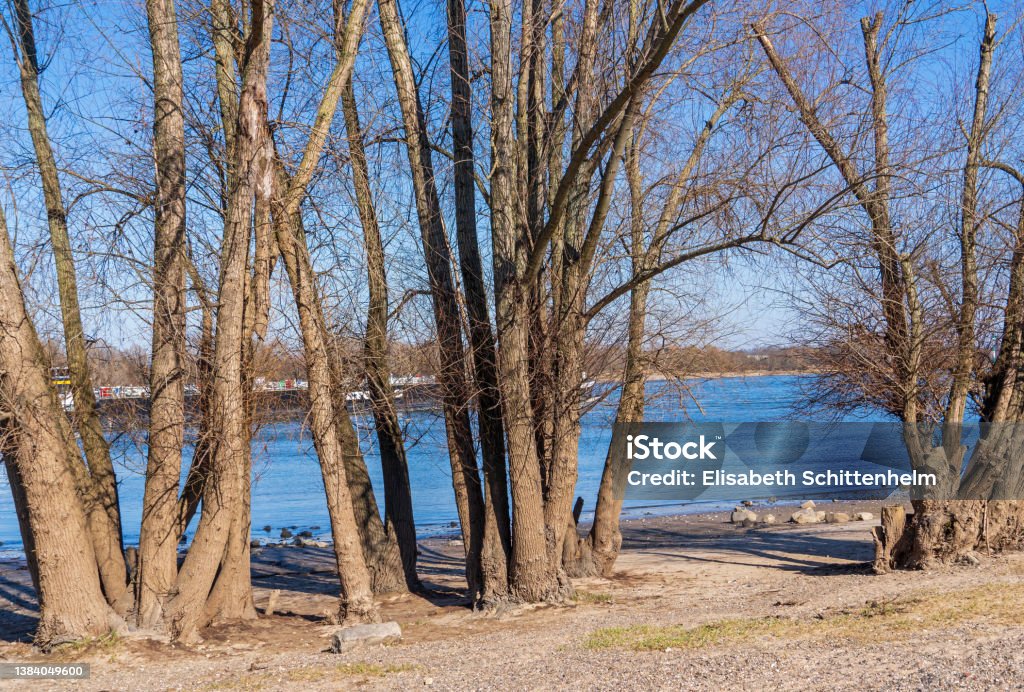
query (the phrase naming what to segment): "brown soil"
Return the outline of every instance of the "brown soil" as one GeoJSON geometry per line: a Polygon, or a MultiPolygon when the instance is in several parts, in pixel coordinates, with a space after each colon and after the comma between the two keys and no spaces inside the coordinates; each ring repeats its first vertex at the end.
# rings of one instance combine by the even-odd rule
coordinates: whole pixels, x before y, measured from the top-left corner
{"type": "MultiPolygon", "coordinates": [[[[262,611],[272,590],[281,589],[276,614],[251,623],[213,627],[198,646],[182,647],[131,634],[40,656],[27,642],[35,619],[26,571],[13,564],[0,565],[0,660],[90,662],[91,679],[74,684],[76,689],[412,689],[724,689],[1008,689],[1024,681],[1024,555],[981,555],[978,564],[876,576],[867,569],[873,554],[867,523],[797,526],[786,524],[745,529],[729,525],[724,514],[640,518],[624,525],[625,545],[614,578],[577,580],[578,601],[560,605],[517,607],[494,613],[472,613],[459,593],[461,545],[441,538],[422,542],[421,573],[430,593],[381,598],[383,615],[402,624],[403,642],[335,655],[327,652],[333,627],[323,623],[337,592],[330,549],[273,547],[256,551],[253,570],[257,607],[262,611]]],[[[64,688],[72,683],[8,683],[11,687],[64,688]]],[[[879,511],[878,503],[852,507],[844,502],[843,511],[879,511]]],[[[791,510],[778,509],[775,516],[786,518],[791,510]]]]}

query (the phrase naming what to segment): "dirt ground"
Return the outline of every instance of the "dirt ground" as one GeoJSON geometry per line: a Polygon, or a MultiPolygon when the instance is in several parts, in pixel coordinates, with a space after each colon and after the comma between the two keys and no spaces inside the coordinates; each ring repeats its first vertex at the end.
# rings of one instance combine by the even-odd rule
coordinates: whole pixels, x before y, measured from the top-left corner
{"type": "MultiPolygon", "coordinates": [[[[384,617],[401,623],[403,641],[335,655],[327,651],[335,628],[322,622],[337,593],[330,548],[262,548],[253,558],[257,608],[262,611],[272,590],[281,589],[276,614],[250,623],[214,627],[199,646],[181,647],[125,634],[42,657],[27,643],[35,620],[26,571],[13,564],[0,565],[0,660],[90,662],[91,678],[74,683],[6,682],[7,688],[115,690],[223,690],[452,689],[459,690],[636,689],[1024,689],[1024,555],[980,555],[977,564],[955,565],[932,571],[873,576],[867,566],[873,555],[868,523],[735,527],[721,514],[639,518],[624,525],[625,546],[613,579],[578,579],[575,603],[511,608],[498,613],[474,614],[459,594],[461,545],[440,538],[422,543],[421,573],[430,592],[381,598],[384,617]]],[[[876,503],[843,511],[879,511],[876,503]]]]}

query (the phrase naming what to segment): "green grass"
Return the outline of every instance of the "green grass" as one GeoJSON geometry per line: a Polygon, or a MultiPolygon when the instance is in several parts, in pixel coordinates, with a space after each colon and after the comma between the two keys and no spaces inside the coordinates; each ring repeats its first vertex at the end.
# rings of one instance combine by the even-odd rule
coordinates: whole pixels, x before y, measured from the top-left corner
{"type": "Polygon", "coordinates": [[[964,622],[981,620],[997,624],[1015,626],[1024,625],[1024,583],[994,584],[957,591],[925,594],[882,601],[869,601],[859,608],[840,610],[808,619],[773,617],[727,619],[692,627],[680,625],[647,625],[602,628],[594,631],[582,642],[585,648],[595,650],[618,648],[635,650],[694,649],[742,642],[761,637],[822,639],[837,638],[853,641],[884,641],[904,638],[909,631],[952,627],[964,622]]]}

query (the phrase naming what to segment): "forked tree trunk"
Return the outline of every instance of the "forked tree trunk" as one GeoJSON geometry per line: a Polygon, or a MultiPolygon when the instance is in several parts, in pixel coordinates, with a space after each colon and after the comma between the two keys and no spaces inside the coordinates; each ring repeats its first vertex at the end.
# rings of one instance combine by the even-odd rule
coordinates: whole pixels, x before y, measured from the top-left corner
{"type": "Polygon", "coordinates": [[[137,565],[135,573],[136,617],[138,626],[151,627],[161,623],[163,605],[173,585],[177,571],[178,517],[177,507],[184,438],[184,374],[182,361],[185,347],[185,219],[186,183],[183,102],[183,79],[174,0],[149,0],[146,4],[153,62],[154,120],[154,146],[156,162],[157,196],[154,240],[152,354],[150,380],[151,404],[147,467],[137,565]]]}
{"type": "Polygon", "coordinates": [[[484,535],[481,555],[482,601],[485,605],[505,598],[508,587],[508,560],[511,549],[511,529],[508,502],[508,489],[503,420],[497,377],[496,353],[478,240],[471,87],[466,36],[466,10],[464,0],[448,0],[448,27],[452,101],[451,112],[454,166],[455,220],[461,272],[469,321],[469,333],[478,407],[479,430],[485,485],[484,535]]]}
{"type": "Polygon", "coordinates": [[[38,64],[31,11],[27,0],[17,0],[15,4],[20,47],[20,81],[28,118],[28,123],[41,179],[55,264],[65,344],[74,405],[74,414],[88,466],[88,474],[81,477],[81,487],[97,562],[106,598],[123,612],[129,605],[122,597],[127,595],[127,573],[123,550],[116,478],[95,401],[87,359],[86,340],[82,324],[75,267],[56,162],[49,136],[39,88],[38,64]]]}
{"type": "Polygon", "coordinates": [[[216,338],[213,359],[214,382],[211,406],[216,441],[203,500],[203,512],[195,538],[178,575],[175,594],[168,603],[165,617],[173,638],[188,640],[212,617],[254,616],[248,574],[248,497],[250,453],[246,396],[243,386],[243,342],[247,255],[251,238],[252,206],[259,186],[264,197],[269,197],[273,179],[265,140],[267,104],[266,84],[273,5],[257,0],[251,5],[251,20],[244,50],[242,88],[239,102],[234,166],[237,176],[229,193],[221,256],[221,273],[216,338]],[[216,603],[216,613],[207,609],[208,599],[216,603]],[[223,576],[226,585],[217,589],[216,582],[223,576]]]}
{"type": "Polygon", "coordinates": [[[458,303],[451,267],[452,261],[442,219],[425,120],[396,0],[378,0],[379,18],[386,43],[403,120],[406,144],[437,331],[440,367],[438,377],[442,392],[453,484],[466,553],[466,575],[469,592],[476,598],[480,592],[481,568],[484,522],[484,502],[469,413],[471,395],[466,378],[467,370],[458,303]]]}
{"type": "Polygon", "coordinates": [[[82,464],[79,458],[69,458],[69,450],[74,448],[71,432],[50,383],[42,348],[26,310],[4,216],[0,209],[0,373],[0,408],[7,417],[2,451],[8,468],[15,468],[12,480],[20,518],[24,516],[31,539],[24,544],[35,566],[40,619],[35,636],[36,643],[44,648],[67,641],[104,634],[120,623],[104,598],[83,506],[78,495],[75,466],[82,464]]]}
{"type": "Polygon", "coordinates": [[[384,251],[369,181],[369,175],[354,90],[350,80],[341,99],[346,126],[357,207],[363,231],[367,265],[368,302],[364,351],[364,364],[382,467],[388,528],[396,538],[408,587],[414,589],[420,586],[416,572],[417,546],[409,471],[401,425],[398,418],[387,352],[388,298],[384,251]]]}
{"type": "MultiPolygon", "coordinates": [[[[342,450],[336,426],[337,414],[334,408],[333,375],[326,339],[326,329],[322,305],[305,237],[298,214],[288,217],[279,203],[275,202],[274,217],[278,243],[295,300],[304,347],[309,388],[311,429],[325,487],[341,591],[338,615],[339,622],[375,621],[378,617],[369,572],[365,562],[342,450]]],[[[282,164],[277,163],[277,176],[280,189],[287,189],[288,181],[282,164]]]]}
{"type": "Polygon", "coordinates": [[[366,566],[370,574],[371,586],[374,593],[402,592],[408,589],[403,563],[394,529],[382,520],[371,481],[359,443],[359,439],[346,405],[347,388],[343,387],[341,374],[334,368],[333,399],[336,429],[340,445],[354,513],[366,566]]]}
{"type": "Polygon", "coordinates": [[[511,45],[512,9],[510,0],[497,0],[490,5],[492,95],[491,100],[491,220],[498,348],[497,353],[498,378],[502,396],[509,464],[514,535],[509,571],[511,596],[530,602],[543,601],[557,592],[557,581],[546,551],[543,496],[530,393],[528,316],[526,312],[530,292],[525,279],[528,248],[525,239],[518,233],[519,219],[514,181],[516,149],[512,129],[514,117],[514,93],[512,84],[511,45]]]}

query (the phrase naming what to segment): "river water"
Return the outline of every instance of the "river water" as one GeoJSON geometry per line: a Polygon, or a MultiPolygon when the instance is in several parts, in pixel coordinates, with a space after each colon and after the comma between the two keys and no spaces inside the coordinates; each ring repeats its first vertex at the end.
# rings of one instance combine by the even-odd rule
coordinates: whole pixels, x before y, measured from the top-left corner
{"type": "MultiPolygon", "coordinates": [[[[263,427],[253,441],[252,530],[253,538],[279,539],[282,527],[297,533],[306,529],[318,537],[330,539],[329,524],[321,476],[309,432],[300,421],[263,427]]],[[[653,382],[648,384],[648,421],[779,421],[793,418],[809,376],[762,376],[726,378],[679,383],[653,382]]],[[[415,516],[419,533],[424,536],[455,531],[456,514],[442,418],[438,412],[421,411],[404,414],[415,516]]],[[[593,510],[605,456],[610,441],[617,394],[612,390],[603,400],[595,402],[584,417],[579,452],[579,475],[575,493],[584,499],[584,522],[593,510]]],[[[112,438],[112,448],[119,477],[120,499],[126,545],[137,543],[141,513],[145,449],[141,442],[124,435],[112,438]]],[[[22,553],[21,539],[5,473],[0,469],[0,557],[19,557],[22,553]]],[[[378,501],[383,503],[383,486],[370,415],[362,414],[356,417],[378,501]]],[[[624,512],[631,515],[670,511],[665,503],[627,502],[624,512]]],[[[718,509],[702,502],[680,507],[676,502],[670,509],[676,512],[694,512],[718,509]]]]}

